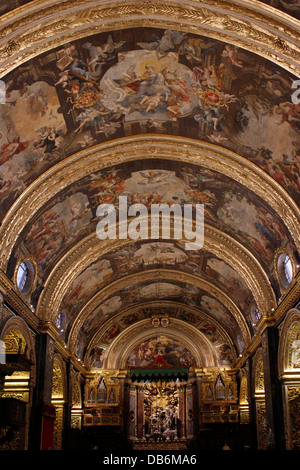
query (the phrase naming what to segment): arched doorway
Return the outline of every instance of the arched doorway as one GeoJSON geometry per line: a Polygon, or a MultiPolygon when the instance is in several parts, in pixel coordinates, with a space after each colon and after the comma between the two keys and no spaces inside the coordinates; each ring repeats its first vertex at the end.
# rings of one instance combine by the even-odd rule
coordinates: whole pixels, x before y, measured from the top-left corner
{"type": "Polygon", "coordinates": [[[4,349],[0,366],[0,405],[1,409],[0,414],[0,448],[8,450],[26,450],[28,447],[28,433],[30,422],[30,415],[32,403],[32,394],[35,383],[35,363],[34,342],[30,331],[23,320],[8,313],[0,337],[4,349]]]}
{"type": "Polygon", "coordinates": [[[53,445],[55,450],[61,450],[62,446],[64,423],[64,418],[66,398],[66,385],[65,366],[62,359],[58,354],[54,356],[53,370],[52,387],[51,404],[55,406],[55,410],[54,433],[54,440],[53,445]]]}
{"type": "Polygon", "coordinates": [[[282,385],[284,409],[284,413],[286,440],[286,446],[288,450],[300,450],[300,420],[299,416],[300,396],[300,382],[299,378],[300,362],[300,313],[298,309],[291,309],[288,313],[283,324],[281,332],[279,350],[279,375],[282,385]]]}

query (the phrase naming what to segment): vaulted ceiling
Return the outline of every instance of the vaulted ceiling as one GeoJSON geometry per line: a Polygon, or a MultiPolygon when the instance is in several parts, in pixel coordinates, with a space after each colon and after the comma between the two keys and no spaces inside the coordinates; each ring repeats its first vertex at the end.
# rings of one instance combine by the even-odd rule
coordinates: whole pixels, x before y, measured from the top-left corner
{"type": "Polygon", "coordinates": [[[286,2],[232,1],[68,1],[60,2],[35,0],[10,11],[9,0],[1,15],[0,70],[6,93],[5,103],[0,105],[0,147],[1,218],[0,239],[2,276],[25,308],[32,323],[46,329],[89,369],[96,354],[104,353],[100,366],[126,366],[125,358],[141,343],[159,334],[171,337],[183,347],[185,338],[197,366],[225,365],[234,366],[256,340],[265,319],[272,319],[282,300],[296,284],[299,265],[300,106],[292,97],[299,74],[299,27],[297,2],[286,2]],[[99,239],[96,234],[98,205],[106,203],[118,205],[119,196],[127,196],[128,204],[143,204],[150,210],[152,204],[204,204],[204,247],[187,251],[184,240],[162,236],[156,239],[99,239]],[[18,290],[16,273],[21,261],[33,267],[30,291],[18,290]],[[149,319],[162,315],[169,316],[169,326],[156,328],[149,319]],[[290,258],[290,274],[282,267],[283,254],[290,258]],[[63,312],[65,324],[61,329],[57,320],[63,312]],[[115,359],[121,349],[124,353],[117,365],[115,359]]]}

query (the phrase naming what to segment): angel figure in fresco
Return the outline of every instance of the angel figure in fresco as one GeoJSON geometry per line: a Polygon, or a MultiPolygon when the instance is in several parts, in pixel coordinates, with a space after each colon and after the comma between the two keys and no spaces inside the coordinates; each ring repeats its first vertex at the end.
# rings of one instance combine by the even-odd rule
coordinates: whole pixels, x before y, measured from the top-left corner
{"type": "Polygon", "coordinates": [[[186,87],[186,82],[177,71],[173,71],[166,67],[162,72],[162,74],[164,78],[164,82],[167,87],[171,90],[173,95],[178,99],[182,101],[192,102],[191,101],[191,97],[190,99],[189,91],[186,87]]]}
{"type": "Polygon", "coordinates": [[[10,134],[11,126],[8,126],[7,137],[7,143],[3,144],[0,150],[0,166],[2,165],[12,158],[14,155],[19,153],[26,149],[29,145],[29,141],[27,141],[21,142],[19,136],[15,136],[13,139],[10,134]]]}
{"type": "Polygon", "coordinates": [[[274,109],[275,113],[281,115],[281,122],[277,124],[280,125],[286,122],[294,129],[297,130],[300,122],[300,104],[294,104],[290,102],[281,102],[280,104],[275,106],[274,109]]]}
{"type": "Polygon", "coordinates": [[[218,66],[213,64],[209,66],[197,66],[193,67],[193,75],[192,75],[194,83],[199,83],[213,89],[215,88],[221,90],[222,83],[224,78],[224,73],[225,73],[224,69],[225,67],[223,63],[218,66]]]}
{"type": "Polygon", "coordinates": [[[60,73],[59,74],[60,78],[59,79],[55,84],[55,86],[61,85],[64,89],[66,88],[69,82],[70,75],[69,74],[69,70],[66,70],[60,73]]]}
{"type": "Polygon", "coordinates": [[[147,95],[142,98],[141,103],[142,106],[145,107],[145,112],[148,113],[149,111],[153,111],[163,100],[162,96],[160,92],[157,92],[155,95],[151,96],[147,96],[147,95]]]}
{"type": "Polygon", "coordinates": [[[283,0],[279,0],[282,6],[288,10],[290,11],[288,12],[293,12],[295,13],[300,12],[300,5],[298,0],[291,0],[288,2],[287,2],[283,0]]]}
{"type": "Polygon", "coordinates": [[[169,175],[163,170],[149,170],[145,171],[140,171],[141,178],[138,184],[145,184],[149,185],[152,184],[156,184],[164,182],[167,182],[169,175]]]}
{"type": "Polygon", "coordinates": [[[108,38],[106,43],[100,46],[96,46],[87,41],[82,47],[89,51],[90,57],[89,65],[94,73],[96,71],[97,66],[105,63],[110,60],[114,58],[114,53],[116,50],[121,48],[125,41],[119,41],[118,43],[114,42],[111,33],[108,38]]]}
{"type": "Polygon", "coordinates": [[[165,132],[166,130],[166,129],[163,125],[163,124],[151,118],[147,120],[147,125],[148,129],[152,129],[155,130],[159,132],[165,132]]]}
{"type": "Polygon", "coordinates": [[[161,38],[152,33],[151,42],[140,42],[136,44],[144,49],[149,50],[155,50],[159,59],[165,57],[169,52],[175,50],[176,46],[180,45],[186,36],[180,32],[176,31],[166,30],[161,38]]]}
{"type": "Polygon", "coordinates": [[[53,126],[52,127],[44,128],[39,129],[39,135],[38,140],[34,142],[34,146],[36,149],[43,148],[44,148],[44,153],[51,153],[58,148],[61,142],[63,136],[63,132],[60,128],[60,126],[57,127],[53,126]]]}
{"type": "Polygon", "coordinates": [[[234,46],[230,45],[226,45],[224,50],[221,52],[222,57],[226,57],[229,62],[234,65],[238,67],[243,68],[243,62],[237,59],[237,48],[234,46]]]}

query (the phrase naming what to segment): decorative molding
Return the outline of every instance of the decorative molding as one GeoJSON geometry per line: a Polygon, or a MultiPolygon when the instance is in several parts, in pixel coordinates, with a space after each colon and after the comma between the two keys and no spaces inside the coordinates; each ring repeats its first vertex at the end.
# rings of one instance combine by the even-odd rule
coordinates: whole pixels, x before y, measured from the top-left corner
{"type": "Polygon", "coordinates": [[[33,57],[68,42],[100,32],[150,26],[187,31],[221,40],[249,50],[274,62],[297,75],[299,71],[300,50],[299,45],[299,29],[296,20],[281,12],[254,1],[235,2],[234,7],[231,2],[218,0],[196,1],[185,0],[161,1],[154,0],[106,1],[99,2],[79,0],[67,0],[59,3],[41,1],[33,2],[13,12],[8,13],[1,18],[0,25],[1,37],[6,39],[0,42],[0,76],[4,75],[33,57]]]}
{"type": "MultiPolygon", "coordinates": [[[[204,290],[217,299],[228,309],[240,326],[244,342],[248,345],[251,337],[245,318],[237,307],[230,298],[226,295],[218,288],[209,282],[190,274],[177,272],[179,271],[159,269],[160,270],[150,270],[143,273],[143,282],[154,280],[177,281],[187,283],[204,290]]],[[[138,273],[127,276],[123,279],[114,282],[104,288],[91,299],[78,314],[76,318],[73,322],[68,341],[69,350],[74,353],[76,343],[80,329],[85,321],[97,306],[101,304],[101,301],[125,287],[141,280],[141,275],[138,273]]]]}
{"type": "Polygon", "coordinates": [[[141,342],[152,336],[164,335],[182,342],[191,352],[196,362],[196,367],[214,367],[218,365],[218,360],[216,352],[210,343],[201,332],[191,325],[178,319],[172,319],[172,325],[169,325],[167,329],[160,326],[156,329],[151,323],[151,319],[142,320],[127,328],[116,337],[108,349],[105,357],[104,366],[105,369],[126,369],[126,361],[131,351],[141,342]]]}
{"type": "MultiPolygon", "coordinates": [[[[198,329],[198,325],[204,318],[208,322],[214,324],[224,342],[231,346],[233,352],[236,356],[233,343],[227,331],[213,318],[209,316],[209,314],[196,307],[176,302],[163,300],[161,301],[155,301],[140,303],[140,304],[123,309],[117,313],[114,317],[107,320],[94,335],[90,341],[89,345],[87,347],[85,355],[85,362],[86,364],[92,349],[95,345],[101,346],[101,335],[114,323],[119,321],[126,316],[150,307],[159,308],[164,312],[164,309],[169,307],[178,311],[183,310],[187,311],[199,316],[198,324],[193,324],[194,328],[198,329]]],[[[170,321],[178,317],[175,315],[169,315],[170,321]]]]}
{"type": "Polygon", "coordinates": [[[31,309],[28,303],[28,298],[22,298],[21,294],[17,293],[14,283],[3,273],[0,268],[0,289],[5,295],[5,302],[15,313],[19,315],[27,322],[29,326],[35,330],[38,328],[40,323],[38,319],[31,309]]]}
{"type": "Polygon", "coordinates": [[[26,189],[12,206],[4,218],[0,231],[0,248],[2,255],[0,262],[0,269],[5,271],[10,255],[18,237],[37,211],[53,196],[79,179],[105,168],[136,160],[162,158],[166,160],[174,160],[202,166],[228,176],[252,191],[270,205],[282,220],[291,234],[298,251],[300,251],[300,210],[286,192],[270,177],[266,173],[244,158],[232,152],[212,144],[185,138],[170,136],[160,136],[148,134],[147,136],[134,137],[118,139],[112,142],[98,145],[67,158],[44,173],[26,189]]]}
{"type": "MultiPolygon", "coordinates": [[[[84,250],[79,244],[63,258],[53,271],[46,283],[37,308],[37,315],[44,320],[50,319],[54,322],[53,312],[58,312],[63,298],[71,287],[72,283],[80,273],[84,271],[89,265],[105,255],[110,252],[112,248],[121,248],[121,247],[135,242],[131,241],[116,241],[102,242],[94,235],[83,241],[84,250]],[[90,241],[89,245],[85,242],[90,241]]],[[[266,315],[276,306],[276,300],[268,278],[260,266],[244,247],[214,228],[207,226],[205,229],[205,235],[204,250],[224,259],[241,277],[253,295],[259,309],[261,315],[266,315]]]]}

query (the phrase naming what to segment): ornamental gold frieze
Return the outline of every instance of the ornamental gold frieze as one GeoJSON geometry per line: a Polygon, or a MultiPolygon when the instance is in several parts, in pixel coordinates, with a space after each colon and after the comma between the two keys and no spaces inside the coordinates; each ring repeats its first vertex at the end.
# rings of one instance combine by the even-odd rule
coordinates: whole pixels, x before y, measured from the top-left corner
{"type": "Polygon", "coordinates": [[[86,320],[97,306],[109,296],[114,294],[120,290],[136,283],[151,281],[167,281],[188,283],[203,290],[208,292],[225,306],[233,316],[239,325],[245,344],[249,344],[250,340],[250,333],[244,316],[232,300],[218,288],[211,283],[203,279],[197,277],[193,275],[172,270],[157,269],[146,271],[141,277],[140,273],[129,275],[122,279],[113,282],[108,286],[104,287],[101,291],[94,295],[79,312],[72,326],[69,337],[69,350],[73,351],[80,329],[86,320]]]}
{"type": "Polygon", "coordinates": [[[289,195],[270,177],[252,163],[232,152],[225,149],[221,149],[216,145],[190,139],[167,136],[146,135],[135,138],[127,137],[105,144],[100,144],[90,149],[76,153],[48,170],[26,189],[12,206],[4,218],[0,230],[0,246],[1,252],[0,269],[5,270],[14,245],[19,235],[37,211],[53,196],[78,180],[108,167],[136,160],[162,158],[168,160],[182,161],[201,166],[228,176],[251,190],[269,204],[282,220],[289,231],[299,252],[300,250],[300,221],[299,209],[289,195]]]}
{"type": "Polygon", "coordinates": [[[1,36],[6,39],[0,50],[0,58],[2,58],[2,75],[35,56],[70,41],[104,31],[145,26],[153,26],[205,35],[231,43],[263,56],[295,73],[299,68],[300,51],[298,45],[299,41],[295,22],[286,15],[284,28],[282,24],[282,15],[273,11],[271,15],[268,9],[261,8],[261,13],[254,10],[251,3],[233,8],[229,2],[202,2],[198,4],[189,1],[179,2],[138,0],[129,2],[101,2],[101,6],[93,2],[75,2],[70,0],[58,5],[44,5],[37,2],[36,10],[29,7],[19,10],[19,15],[3,15],[1,36]]]}
{"type": "MultiPolygon", "coordinates": [[[[106,255],[115,249],[134,243],[132,240],[114,240],[102,241],[98,239],[95,233],[84,239],[68,252],[56,266],[46,282],[36,310],[38,317],[45,320],[49,318],[50,312],[58,312],[63,299],[71,287],[72,283],[91,263],[106,255]]],[[[271,311],[276,305],[276,300],[270,283],[266,274],[253,256],[240,244],[228,236],[216,229],[207,225],[204,234],[204,250],[205,250],[226,261],[241,277],[253,295],[261,314],[264,315],[271,311]]]]}

